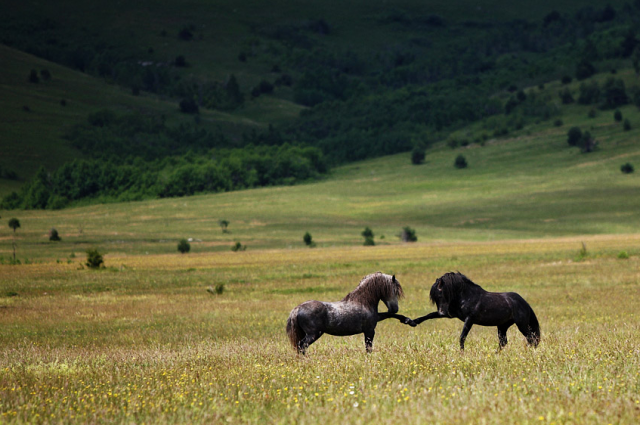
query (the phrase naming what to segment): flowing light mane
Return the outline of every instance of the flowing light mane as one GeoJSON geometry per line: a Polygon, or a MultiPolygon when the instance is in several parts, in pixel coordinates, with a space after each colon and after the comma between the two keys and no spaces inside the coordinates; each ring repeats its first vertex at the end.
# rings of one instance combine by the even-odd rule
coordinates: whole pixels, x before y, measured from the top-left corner
{"type": "Polygon", "coordinates": [[[376,303],[382,299],[387,300],[395,297],[402,298],[404,295],[402,288],[397,280],[394,282],[392,276],[379,272],[367,275],[363,278],[359,284],[353,291],[346,295],[343,301],[357,302],[366,305],[370,305],[376,303]]]}
{"type": "Polygon", "coordinates": [[[435,303],[437,287],[441,282],[442,286],[443,299],[450,301],[457,298],[459,294],[463,292],[465,288],[469,287],[482,288],[473,282],[460,272],[449,272],[438,278],[432,287],[430,293],[430,299],[433,304],[435,303]]]}

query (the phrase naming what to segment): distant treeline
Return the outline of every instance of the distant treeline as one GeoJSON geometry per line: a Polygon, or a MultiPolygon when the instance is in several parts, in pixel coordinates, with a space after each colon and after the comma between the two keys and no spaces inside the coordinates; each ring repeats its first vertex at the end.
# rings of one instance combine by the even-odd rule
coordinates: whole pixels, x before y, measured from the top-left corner
{"type": "Polygon", "coordinates": [[[260,147],[248,146],[243,149],[213,149],[201,155],[191,153],[178,157],[168,157],[151,161],[144,161],[139,158],[131,161],[77,160],[67,163],[51,174],[41,168],[34,179],[24,185],[19,192],[14,192],[4,198],[0,206],[3,209],[59,209],[78,201],[104,202],[127,201],[167,197],[177,197],[198,194],[235,190],[262,186],[290,184],[316,178],[327,171],[322,154],[318,148],[285,145],[273,147],[260,147]]]}
{"type": "Polygon", "coordinates": [[[232,143],[222,136],[210,133],[194,124],[168,127],[161,118],[139,114],[117,114],[107,109],[90,115],[86,124],[77,125],[65,136],[90,159],[69,161],[51,174],[41,169],[33,179],[16,192],[4,197],[0,207],[6,209],[22,208],[29,209],[57,209],[79,201],[106,202],[182,196],[204,193],[227,191],[262,186],[289,184],[316,178],[328,170],[320,148],[293,145],[286,143],[275,146],[257,146],[249,144],[241,148],[229,148],[232,143]]]}

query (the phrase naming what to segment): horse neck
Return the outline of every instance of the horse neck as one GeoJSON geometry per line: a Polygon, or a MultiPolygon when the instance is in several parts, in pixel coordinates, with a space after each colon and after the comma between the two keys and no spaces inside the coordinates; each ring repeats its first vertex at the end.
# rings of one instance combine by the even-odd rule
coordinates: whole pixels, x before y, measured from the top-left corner
{"type": "Polygon", "coordinates": [[[342,301],[347,302],[355,302],[360,304],[372,310],[376,309],[381,299],[379,296],[373,296],[369,294],[366,288],[359,286],[346,296],[342,301]]]}

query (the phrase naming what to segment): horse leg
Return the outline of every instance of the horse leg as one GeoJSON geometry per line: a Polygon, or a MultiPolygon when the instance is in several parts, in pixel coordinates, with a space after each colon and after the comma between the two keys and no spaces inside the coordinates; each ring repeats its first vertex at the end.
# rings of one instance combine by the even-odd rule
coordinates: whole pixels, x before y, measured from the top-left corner
{"type": "Polygon", "coordinates": [[[442,315],[437,311],[415,319],[413,319],[413,322],[417,325],[427,320],[432,319],[442,318],[447,317],[442,315]]]}
{"type": "Polygon", "coordinates": [[[468,334],[471,329],[473,325],[471,318],[467,318],[464,323],[464,324],[461,335],[460,336],[460,347],[461,351],[464,351],[464,343],[468,334]]]}
{"type": "Polygon", "coordinates": [[[383,313],[378,313],[377,320],[379,322],[387,319],[388,318],[394,318],[400,321],[401,323],[410,325],[413,327],[417,326],[417,324],[409,318],[405,316],[393,313],[387,312],[383,313]]]}
{"type": "Polygon", "coordinates": [[[303,339],[299,342],[298,347],[298,352],[303,355],[307,354],[306,353],[306,349],[320,337],[323,333],[322,331],[317,331],[313,333],[307,333],[303,339]]]}
{"type": "Polygon", "coordinates": [[[371,353],[373,349],[373,341],[375,334],[375,328],[364,332],[364,335],[365,345],[367,353],[371,353]]]}
{"type": "Polygon", "coordinates": [[[500,351],[503,347],[507,345],[508,342],[507,337],[507,331],[509,328],[513,323],[512,321],[511,323],[509,323],[498,326],[498,330],[499,346],[498,351],[500,351]]]}

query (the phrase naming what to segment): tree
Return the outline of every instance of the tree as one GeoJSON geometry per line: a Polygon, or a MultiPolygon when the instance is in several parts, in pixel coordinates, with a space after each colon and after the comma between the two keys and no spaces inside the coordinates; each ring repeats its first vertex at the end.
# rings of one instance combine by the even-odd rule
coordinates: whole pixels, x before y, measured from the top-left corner
{"type": "Polygon", "coordinates": [[[220,219],[219,222],[219,226],[220,226],[223,233],[228,233],[227,226],[228,228],[229,222],[229,221],[225,219],[220,219]]]}
{"type": "Polygon", "coordinates": [[[454,166],[459,169],[462,169],[467,167],[468,165],[465,157],[461,154],[459,154],[456,158],[454,162],[454,166]]]}
{"type": "Polygon", "coordinates": [[[178,243],[177,248],[180,253],[184,254],[189,252],[190,250],[190,246],[189,242],[185,239],[181,239],[178,243]]]}
{"type": "Polygon", "coordinates": [[[58,229],[52,228],[49,233],[49,240],[52,241],[61,241],[61,239],[57,230],[58,229]]]}
{"type": "Polygon", "coordinates": [[[629,174],[634,172],[634,168],[632,164],[630,163],[624,163],[620,168],[621,172],[626,173],[624,174],[629,174]]]}
{"type": "Polygon", "coordinates": [[[9,227],[13,229],[13,230],[15,234],[16,229],[21,227],[20,221],[16,218],[11,218],[8,223],[9,227]]]}
{"type": "Polygon", "coordinates": [[[592,152],[597,148],[598,142],[591,136],[590,132],[586,131],[582,134],[582,137],[578,143],[578,147],[580,147],[582,153],[588,153],[592,152]]]}
{"type": "Polygon", "coordinates": [[[242,245],[241,242],[237,241],[231,248],[232,251],[236,252],[240,251],[244,251],[248,248],[247,247],[246,245],[242,245]]]}
{"type": "Polygon", "coordinates": [[[627,119],[625,119],[623,123],[623,127],[624,131],[627,131],[631,130],[631,125],[629,120],[627,119]]]}
{"type": "Polygon", "coordinates": [[[191,114],[198,114],[199,112],[199,107],[195,100],[191,98],[185,98],[180,101],[179,106],[181,112],[191,114]]]}
{"type": "Polygon", "coordinates": [[[315,245],[315,244],[312,239],[312,235],[308,232],[306,232],[303,237],[304,244],[310,247],[314,247],[315,245]]]}
{"type": "Polygon", "coordinates": [[[577,146],[582,137],[582,132],[579,127],[572,127],[568,132],[568,137],[567,141],[570,146],[577,146]]]}
{"type": "Polygon", "coordinates": [[[225,88],[229,104],[232,109],[237,107],[241,105],[244,101],[243,96],[240,90],[239,85],[235,76],[235,75],[231,74],[226,84],[225,88]]]}
{"type": "Polygon", "coordinates": [[[405,242],[416,242],[417,240],[417,236],[415,232],[415,230],[408,226],[404,226],[402,231],[400,235],[400,238],[405,242]]]}
{"type": "Polygon", "coordinates": [[[366,246],[371,246],[375,245],[374,238],[374,233],[367,225],[361,234],[365,239],[364,244],[366,246]]]}
{"type": "Polygon", "coordinates": [[[34,69],[33,68],[30,72],[28,79],[29,82],[32,83],[38,83],[39,81],[39,79],[37,71],[34,69]]]}
{"type": "Polygon", "coordinates": [[[618,109],[616,109],[614,113],[614,119],[617,123],[618,122],[622,121],[623,117],[621,111],[618,109]]]}
{"type": "Polygon", "coordinates": [[[104,266],[104,260],[102,254],[98,250],[94,248],[95,249],[88,249],[86,252],[87,256],[87,260],[85,264],[92,269],[97,269],[104,266]]]}
{"type": "Polygon", "coordinates": [[[411,153],[411,160],[412,164],[417,165],[421,164],[424,161],[425,157],[425,150],[424,146],[420,145],[416,145],[413,149],[411,153]]]}

